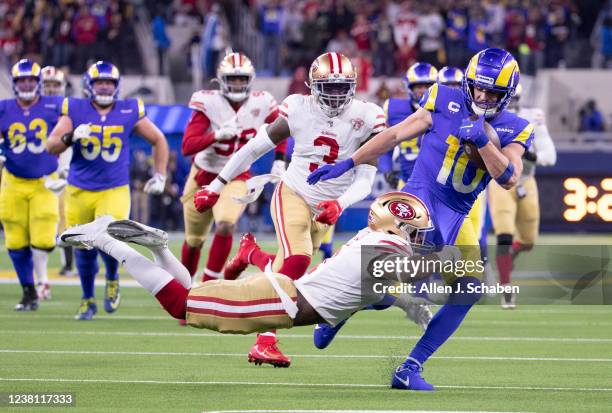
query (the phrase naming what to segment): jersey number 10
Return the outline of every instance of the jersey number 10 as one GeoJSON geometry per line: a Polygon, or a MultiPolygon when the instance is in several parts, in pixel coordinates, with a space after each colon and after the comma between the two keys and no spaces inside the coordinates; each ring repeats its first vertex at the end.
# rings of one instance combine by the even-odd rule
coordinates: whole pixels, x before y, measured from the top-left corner
{"type": "Polygon", "coordinates": [[[441,168],[438,174],[436,181],[442,185],[446,185],[454,165],[454,170],[452,176],[452,186],[457,192],[466,194],[474,191],[481,181],[486,171],[479,168],[476,169],[476,174],[470,183],[465,185],[463,179],[469,158],[464,151],[456,160],[456,156],[460,147],[460,141],[455,135],[449,135],[445,142],[449,145],[441,168]]]}

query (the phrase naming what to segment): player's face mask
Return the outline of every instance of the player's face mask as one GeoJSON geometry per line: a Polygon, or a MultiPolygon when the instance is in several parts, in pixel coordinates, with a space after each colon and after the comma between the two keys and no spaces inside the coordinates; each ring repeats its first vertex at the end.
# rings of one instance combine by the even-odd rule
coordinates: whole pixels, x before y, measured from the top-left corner
{"type": "Polygon", "coordinates": [[[114,101],[116,96],[116,92],[117,86],[114,80],[109,80],[103,79],[94,81],[92,86],[93,94],[93,100],[99,105],[103,107],[111,105],[114,101]]]}
{"type": "Polygon", "coordinates": [[[63,96],[64,94],[64,87],[62,83],[61,82],[51,81],[45,81],[43,82],[42,91],[42,95],[47,96],[63,96]]]}
{"type": "Polygon", "coordinates": [[[503,94],[502,93],[493,91],[478,87],[470,87],[470,92],[472,95],[472,103],[471,110],[477,115],[486,117],[486,118],[494,116],[498,111],[503,94]]]}
{"type": "Polygon", "coordinates": [[[355,90],[355,82],[331,82],[315,81],[313,85],[312,91],[318,101],[321,108],[325,114],[331,117],[339,116],[348,106],[352,100],[355,90]]]}
{"type": "Polygon", "coordinates": [[[433,83],[426,83],[422,84],[417,84],[410,87],[411,92],[413,100],[417,103],[419,102],[425,93],[432,84],[433,83]]]}
{"type": "Polygon", "coordinates": [[[15,88],[16,96],[21,100],[28,102],[34,100],[38,93],[39,85],[38,79],[35,77],[23,77],[15,80],[15,88]]]}
{"type": "Polygon", "coordinates": [[[245,100],[248,96],[250,91],[251,83],[251,77],[244,75],[226,75],[221,77],[222,82],[223,94],[230,100],[237,102],[241,102],[245,100]]]}

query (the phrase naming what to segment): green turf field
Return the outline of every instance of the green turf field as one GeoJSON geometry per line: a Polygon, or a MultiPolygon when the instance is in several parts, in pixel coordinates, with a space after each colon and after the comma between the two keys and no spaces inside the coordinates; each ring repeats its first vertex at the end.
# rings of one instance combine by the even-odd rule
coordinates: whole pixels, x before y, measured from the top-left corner
{"type": "MultiPolygon", "coordinates": [[[[427,394],[389,390],[388,385],[392,369],[401,361],[420,335],[418,328],[407,321],[398,309],[379,312],[365,311],[355,315],[328,350],[318,351],[312,344],[312,327],[280,332],[281,348],[294,359],[290,369],[275,369],[269,366],[256,367],[247,363],[246,354],[254,340],[252,336],[226,336],[180,326],[166,315],[153,298],[140,288],[124,288],[122,309],[111,315],[101,313],[91,322],[76,322],[73,318],[80,294],[79,286],[54,286],[52,302],[43,302],[38,312],[25,315],[11,311],[20,294],[17,284],[0,284],[0,392],[74,392],[77,407],[64,409],[69,412],[193,412],[227,410],[356,410],[554,412],[612,412],[612,306],[521,306],[513,311],[502,311],[496,306],[476,306],[456,334],[427,364],[424,377],[439,388],[437,392],[427,394]]],[[[42,408],[20,408],[13,411],[46,411],[42,408]]],[[[7,256],[2,252],[2,269],[8,269],[7,256]]],[[[103,289],[99,287],[96,295],[103,297],[103,289]]],[[[0,412],[11,410],[0,406],[0,412]]]]}

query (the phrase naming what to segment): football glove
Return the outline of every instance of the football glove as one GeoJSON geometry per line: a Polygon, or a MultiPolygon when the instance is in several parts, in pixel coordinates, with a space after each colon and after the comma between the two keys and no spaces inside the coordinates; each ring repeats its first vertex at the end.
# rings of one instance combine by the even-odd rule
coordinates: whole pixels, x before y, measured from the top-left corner
{"type": "Polygon", "coordinates": [[[158,195],[164,192],[166,180],[166,176],[160,173],[155,173],[155,175],[146,182],[143,191],[148,194],[154,195],[158,195]]]}
{"type": "Polygon", "coordinates": [[[81,124],[73,131],[72,138],[72,142],[77,141],[81,139],[86,139],[90,137],[91,133],[90,123],[86,124],[81,124]]]}
{"type": "Polygon", "coordinates": [[[479,149],[485,146],[489,141],[484,128],[484,116],[480,116],[475,120],[468,118],[463,119],[462,123],[459,130],[458,137],[462,142],[468,141],[474,143],[477,147],[479,149]]]}
{"type": "Polygon", "coordinates": [[[225,140],[230,139],[240,134],[241,130],[237,124],[235,118],[225,123],[216,131],[214,136],[216,141],[225,140]]]}
{"type": "Polygon", "coordinates": [[[271,175],[282,176],[286,170],[286,164],[284,160],[274,160],[272,166],[270,173],[271,175]]]}
{"type": "Polygon", "coordinates": [[[349,158],[345,160],[335,164],[327,164],[320,167],[316,170],[311,173],[307,178],[307,182],[311,185],[313,185],[320,181],[325,181],[331,179],[336,178],[342,175],[355,166],[355,164],[352,158],[349,158]]]}
{"type": "Polygon", "coordinates": [[[61,195],[61,194],[67,185],[67,180],[63,178],[61,178],[55,179],[48,176],[45,176],[44,181],[44,186],[52,192],[57,196],[61,195]]]}
{"type": "Polygon", "coordinates": [[[194,203],[195,207],[198,212],[202,213],[213,207],[216,203],[219,198],[220,194],[209,190],[208,191],[207,187],[203,187],[195,193],[194,198],[194,203]]]}
{"type": "Polygon", "coordinates": [[[322,201],[317,205],[317,209],[322,209],[322,212],[316,217],[316,221],[321,223],[330,225],[334,225],[337,221],[342,212],[342,208],[337,200],[330,200],[328,201],[322,201]]]}

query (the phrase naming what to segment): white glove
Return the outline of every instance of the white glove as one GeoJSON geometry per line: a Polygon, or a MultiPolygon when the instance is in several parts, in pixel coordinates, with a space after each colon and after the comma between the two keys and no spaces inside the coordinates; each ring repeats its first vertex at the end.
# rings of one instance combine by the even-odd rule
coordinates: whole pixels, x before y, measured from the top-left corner
{"type": "Polygon", "coordinates": [[[157,195],[161,194],[165,188],[166,176],[160,173],[156,173],[153,177],[148,180],[145,185],[143,191],[148,194],[157,195]]]}
{"type": "Polygon", "coordinates": [[[67,180],[62,178],[56,179],[52,178],[48,176],[45,176],[44,183],[45,188],[46,188],[53,192],[56,196],[60,196],[67,184],[67,180]]]}
{"type": "Polygon", "coordinates": [[[270,172],[271,175],[282,176],[286,170],[286,162],[283,160],[274,160],[270,172]]]}
{"type": "Polygon", "coordinates": [[[90,137],[91,133],[90,123],[86,124],[80,124],[73,132],[73,141],[77,141],[81,139],[86,139],[90,137]]]}
{"type": "Polygon", "coordinates": [[[230,139],[240,134],[241,130],[237,124],[235,117],[229,121],[223,124],[215,133],[215,140],[217,141],[230,139]]]}
{"type": "Polygon", "coordinates": [[[449,261],[455,263],[461,259],[461,253],[458,247],[452,246],[447,245],[442,248],[442,250],[435,253],[438,257],[440,261],[445,262],[449,261]]]}

